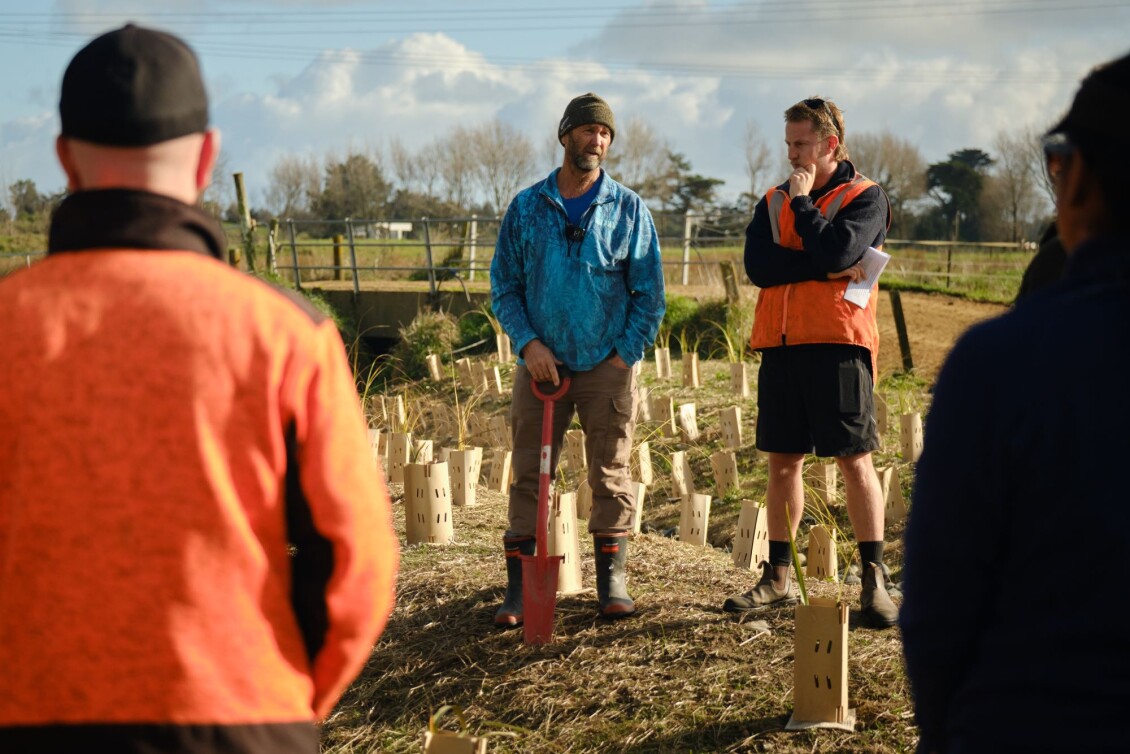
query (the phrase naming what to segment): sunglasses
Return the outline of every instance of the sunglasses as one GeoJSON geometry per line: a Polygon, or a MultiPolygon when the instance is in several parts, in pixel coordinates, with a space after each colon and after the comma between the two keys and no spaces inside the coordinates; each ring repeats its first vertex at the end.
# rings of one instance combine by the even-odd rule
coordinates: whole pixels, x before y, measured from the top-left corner
{"type": "Polygon", "coordinates": [[[1069,158],[1076,150],[1076,146],[1065,133],[1054,133],[1044,137],[1040,143],[1045,155],[1045,166],[1048,179],[1053,186],[1057,185],[1069,158]]]}
{"type": "Polygon", "coordinates": [[[837,135],[842,140],[843,136],[837,121],[833,113],[826,100],[819,98],[810,98],[802,100],[802,103],[811,110],[818,111],[822,110],[826,112],[834,127],[837,135]]]}

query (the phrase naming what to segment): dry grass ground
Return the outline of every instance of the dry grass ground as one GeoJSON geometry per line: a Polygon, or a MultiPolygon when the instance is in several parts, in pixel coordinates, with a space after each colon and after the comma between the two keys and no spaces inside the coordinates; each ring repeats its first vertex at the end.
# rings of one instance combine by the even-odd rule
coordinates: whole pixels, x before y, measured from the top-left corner
{"type": "MultiPolygon", "coordinates": [[[[916,739],[897,628],[879,632],[858,627],[858,587],[809,582],[812,593],[828,596],[841,592],[852,608],[849,641],[849,703],[858,712],[855,731],[784,732],[793,703],[793,613],[791,607],[738,618],[720,611],[726,595],[748,589],[755,575],[732,566],[728,552],[742,499],[764,500],[765,466],[751,446],[755,400],[737,400],[728,390],[728,364],[705,362],[701,388],[683,388],[677,380],[657,381],[652,363],[643,366],[643,386],[680,403],[695,401],[701,437],[693,444],[661,436],[654,424],[640,423],[636,438],[651,441],[656,477],[643,505],[644,524],[661,532],[678,524],[680,505],[669,497],[669,455],[675,450],[687,450],[699,491],[715,492],[708,455],[720,446],[719,412],[730,405],[742,405],[745,442],[737,454],[742,492],[713,498],[708,535],[712,548],[699,548],[653,532],[631,540],[628,583],[640,609],[635,619],[610,623],[596,617],[591,538],[581,537],[584,593],[558,597],[554,642],[541,648],[524,646],[521,629],[497,631],[490,624],[505,583],[500,537],[506,525],[506,497],[480,487],[477,506],[454,510],[455,543],[446,547],[418,546],[404,548],[397,609],[367,668],[326,723],[323,739],[325,753],[418,752],[429,715],[448,703],[462,707],[471,731],[490,734],[492,752],[900,752],[912,750],[916,739]]],[[[896,412],[928,409],[928,388],[954,340],[972,323],[1001,312],[1004,307],[905,291],[902,296],[917,373],[916,379],[890,379],[901,366],[887,295],[880,296],[880,391],[891,405],[892,421],[875,465],[898,467],[904,493],[910,492],[914,468],[900,459],[896,412]]],[[[431,401],[450,406],[454,396],[448,386],[416,386],[408,405],[418,411],[431,401]]],[[[886,559],[898,579],[902,557],[902,523],[888,526],[886,559]]],[[[490,415],[506,413],[507,399],[483,400],[479,410],[490,415]]],[[[851,531],[841,504],[829,512],[849,540],[851,531]]],[[[853,554],[850,540],[840,545],[841,570],[853,554]]],[[[395,505],[396,526],[403,533],[403,504],[395,505]]]]}
{"type": "MultiPolygon", "coordinates": [[[[455,542],[448,546],[416,546],[404,548],[396,611],[368,666],[324,726],[324,752],[417,752],[430,714],[446,704],[460,705],[473,732],[492,734],[492,752],[628,752],[827,751],[898,752],[912,750],[916,741],[897,628],[879,632],[858,627],[858,587],[809,582],[812,593],[828,596],[841,593],[852,609],[849,642],[849,702],[859,715],[854,732],[822,730],[795,733],[783,731],[793,705],[793,610],[784,608],[738,618],[720,611],[726,595],[748,589],[755,574],[733,567],[728,553],[742,499],[764,500],[765,470],[751,444],[754,399],[739,401],[728,391],[728,364],[706,362],[700,389],[683,388],[677,380],[656,381],[652,364],[645,365],[643,384],[679,403],[695,401],[702,435],[694,444],[660,437],[653,424],[641,423],[636,439],[651,438],[656,477],[643,506],[643,522],[661,531],[678,524],[680,505],[669,497],[668,457],[676,449],[688,450],[699,491],[715,492],[708,454],[721,445],[717,419],[721,409],[740,403],[746,440],[738,456],[742,491],[713,499],[709,529],[710,548],[700,548],[654,533],[634,537],[630,545],[629,586],[640,608],[637,617],[617,623],[596,617],[591,538],[582,537],[583,593],[558,597],[554,642],[542,647],[525,646],[521,630],[495,630],[490,623],[505,582],[500,536],[506,525],[506,497],[480,488],[477,506],[454,510],[455,542]]],[[[899,459],[897,423],[893,420],[875,464],[900,466],[904,490],[909,490],[912,468],[899,459]]],[[[897,576],[901,563],[901,524],[889,528],[887,561],[897,576]]],[[[433,388],[408,403],[418,407],[430,400],[451,402],[449,388],[433,388]]],[[[850,540],[850,528],[842,504],[831,506],[830,515],[850,540]]],[[[483,402],[483,412],[505,413],[505,399],[483,402]]],[[[854,548],[846,541],[839,551],[842,570],[854,548]]],[[[403,504],[396,503],[396,526],[403,533],[403,504]]],[[[928,397],[918,389],[912,400],[923,407],[928,397]]],[[[917,390],[913,383],[897,386],[902,393],[917,390]]]]}

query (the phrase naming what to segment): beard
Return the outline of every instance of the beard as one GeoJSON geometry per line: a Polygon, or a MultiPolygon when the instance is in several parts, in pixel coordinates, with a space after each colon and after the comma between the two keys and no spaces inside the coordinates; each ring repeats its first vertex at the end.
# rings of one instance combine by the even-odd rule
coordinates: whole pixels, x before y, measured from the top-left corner
{"type": "Polygon", "coordinates": [[[603,164],[605,154],[593,154],[585,151],[570,139],[567,139],[566,143],[567,149],[567,157],[570,163],[577,169],[581,171],[586,172],[598,169],[603,164]]]}
{"type": "Polygon", "coordinates": [[[572,155],[572,162],[577,169],[583,171],[591,171],[600,167],[603,162],[603,156],[595,155],[581,152],[572,155]]]}

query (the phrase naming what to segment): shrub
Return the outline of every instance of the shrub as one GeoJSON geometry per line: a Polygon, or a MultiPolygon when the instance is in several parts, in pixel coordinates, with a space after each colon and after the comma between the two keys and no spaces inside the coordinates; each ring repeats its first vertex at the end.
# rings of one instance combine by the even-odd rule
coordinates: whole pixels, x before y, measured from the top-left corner
{"type": "Polygon", "coordinates": [[[431,353],[438,354],[442,358],[453,350],[459,335],[459,329],[453,316],[445,312],[421,312],[407,326],[400,329],[399,339],[392,352],[393,358],[398,362],[404,375],[412,379],[424,379],[427,375],[426,356],[431,353]]]}
{"type": "Polygon", "coordinates": [[[475,353],[490,352],[495,349],[495,330],[490,318],[481,310],[472,310],[461,315],[458,320],[458,336],[455,348],[463,349],[482,340],[486,342],[476,348],[469,348],[466,353],[475,353]]]}

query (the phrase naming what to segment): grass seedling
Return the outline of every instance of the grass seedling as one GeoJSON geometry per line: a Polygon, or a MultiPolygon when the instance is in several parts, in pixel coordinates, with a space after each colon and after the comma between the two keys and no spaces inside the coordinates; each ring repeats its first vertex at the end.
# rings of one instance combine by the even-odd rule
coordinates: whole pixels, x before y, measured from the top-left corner
{"type": "Polygon", "coordinates": [[[789,533],[789,543],[793,566],[795,573],[801,604],[805,606],[809,604],[805,582],[805,578],[800,561],[795,539],[794,530],[789,511],[789,507],[785,505],[786,521],[789,533]]]}

